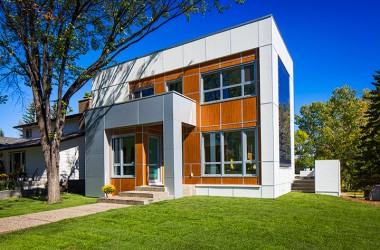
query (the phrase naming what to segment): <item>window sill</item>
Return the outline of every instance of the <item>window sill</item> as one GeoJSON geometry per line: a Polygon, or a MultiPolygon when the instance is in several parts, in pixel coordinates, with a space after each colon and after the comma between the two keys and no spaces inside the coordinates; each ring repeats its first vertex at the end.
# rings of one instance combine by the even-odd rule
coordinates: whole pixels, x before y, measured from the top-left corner
{"type": "Polygon", "coordinates": [[[136,176],[132,176],[128,175],[129,176],[111,176],[112,179],[134,179],[135,177],[136,176]]]}

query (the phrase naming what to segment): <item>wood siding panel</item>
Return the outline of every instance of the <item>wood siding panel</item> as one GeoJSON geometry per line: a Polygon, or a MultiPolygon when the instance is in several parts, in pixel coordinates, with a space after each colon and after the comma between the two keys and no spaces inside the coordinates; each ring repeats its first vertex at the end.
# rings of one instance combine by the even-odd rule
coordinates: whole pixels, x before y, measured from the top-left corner
{"type": "Polygon", "coordinates": [[[242,112],[241,101],[240,99],[238,100],[228,101],[221,103],[222,120],[221,123],[223,124],[240,123],[242,120],[242,112]]]}
{"type": "Polygon", "coordinates": [[[183,91],[185,95],[189,93],[199,92],[200,91],[199,87],[200,85],[200,78],[199,74],[195,74],[197,75],[185,76],[183,79],[183,85],[184,89],[183,91]]]}
{"type": "Polygon", "coordinates": [[[242,177],[223,177],[222,180],[222,184],[243,184],[244,182],[242,177]]]}
{"type": "Polygon", "coordinates": [[[255,97],[251,97],[253,98],[247,98],[243,99],[243,121],[256,121],[257,119],[257,98],[255,97]]]}
{"type": "Polygon", "coordinates": [[[220,103],[215,103],[217,104],[213,104],[205,105],[201,106],[201,125],[202,127],[213,126],[220,126],[220,103]]]}
{"type": "Polygon", "coordinates": [[[222,184],[222,180],[221,179],[223,178],[219,177],[203,177],[202,180],[202,184],[222,184]]]}

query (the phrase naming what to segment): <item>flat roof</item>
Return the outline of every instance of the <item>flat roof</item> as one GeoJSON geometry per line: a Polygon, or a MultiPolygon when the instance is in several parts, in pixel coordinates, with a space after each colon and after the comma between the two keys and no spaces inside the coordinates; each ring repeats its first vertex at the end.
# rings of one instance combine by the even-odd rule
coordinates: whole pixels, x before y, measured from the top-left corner
{"type": "Polygon", "coordinates": [[[106,67],[101,70],[104,70],[109,69],[128,62],[140,59],[145,57],[171,49],[177,47],[208,37],[213,35],[237,28],[256,22],[269,18],[273,18],[273,14],[268,14],[268,15],[247,21],[230,27],[224,28],[224,29],[213,32],[188,40],[173,45],[168,47],[144,54],[140,56],[129,59],[106,67]]]}

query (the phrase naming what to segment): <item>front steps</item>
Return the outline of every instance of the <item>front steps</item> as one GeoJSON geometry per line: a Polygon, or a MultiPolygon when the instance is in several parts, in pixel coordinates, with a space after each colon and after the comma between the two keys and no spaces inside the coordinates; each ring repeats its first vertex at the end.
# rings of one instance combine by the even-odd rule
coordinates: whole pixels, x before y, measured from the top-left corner
{"type": "Polygon", "coordinates": [[[292,184],[292,191],[296,192],[311,193],[315,193],[315,182],[314,178],[302,178],[298,179],[295,179],[293,183],[292,184]]]}
{"type": "Polygon", "coordinates": [[[129,205],[146,205],[151,203],[160,201],[170,199],[170,197],[164,186],[137,186],[135,191],[128,191],[120,192],[119,195],[114,196],[107,198],[103,197],[98,199],[97,202],[109,203],[113,203],[129,205]]]}

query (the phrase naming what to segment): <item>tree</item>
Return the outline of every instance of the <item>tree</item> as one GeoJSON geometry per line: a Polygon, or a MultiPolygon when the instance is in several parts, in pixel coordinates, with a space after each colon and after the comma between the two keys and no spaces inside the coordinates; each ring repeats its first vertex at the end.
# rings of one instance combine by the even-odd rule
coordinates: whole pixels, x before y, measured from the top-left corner
{"type": "Polygon", "coordinates": [[[27,124],[36,122],[37,121],[37,117],[34,103],[32,101],[27,107],[24,114],[23,113],[22,119],[23,123],[27,124]]]}
{"type": "Polygon", "coordinates": [[[0,127],[0,137],[4,137],[4,133],[2,129],[0,127]]]}
{"type": "Polygon", "coordinates": [[[357,188],[364,188],[369,185],[380,184],[380,71],[377,71],[374,76],[374,81],[372,84],[375,88],[369,92],[364,98],[368,103],[368,108],[365,113],[367,121],[362,127],[362,134],[360,142],[360,150],[358,159],[359,163],[357,164],[359,168],[358,172],[356,176],[357,183],[357,188]]]}
{"type": "Polygon", "coordinates": [[[0,104],[2,104],[6,103],[6,102],[8,98],[8,96],[7,95],[1,96],[0,94],[0,104]]]}
{"type": "MultiPolygon", "coordinates": [[[[71,98],[83,85],[103,68],[113,62],[119,54],[151,33],[175,18],[182,15],[189,16],[194,13],[204,13],[213,7],[222,12],[227,7],[216,0],[211,1],[201,0],[167,0],[155,1],[133,0],[22,0],[0,1],[0,69],[2,81],[15,84],[22,82],[31,88],[37,116],[37,122],[39,127],[41,145],[48,178],[48,203],[54,203],[60,200],[59,185],[59,149],[61,141],[67,108],[71,98]],[[89,66],[82,67],[79,60],[91,51],[95,54],[89,66]],[[57,119],[50,120],[52,111],[50,106],[52,95],[56,95],[54,99],[57,103],[57,119]]],[[[239,4],[243,0],[234,0],[239,4]]]]}
{"type": "Polygon", "coordinates": [[[366,107],[366,103],[360,98],[356,97],[356,92],[347,86],[335,89],[330,99],[326,102],[318,102],[307,105],[301,107],[300,115],[296,116],[296,122],[299,128],[307,133],[310,138],[309,144],[313,149],[315,159],[339,159],[341,163],[341,171],[344,188],[351,189],[354,183],[354,177],[357,170],[355,157],[359,150],[358,144],[361,134],[361,127],[366,121],[364,114],[366,107]]]}
{"type": "Polygon", "coordinates": [[[312,141],[311,143],[310,137],[305,131],[301,130],[297,130],[295,134],[295,153],[296,157],[295,166],[297,169],[308,168],[312,168],[314,165],[314,155],[312,141]]]}

